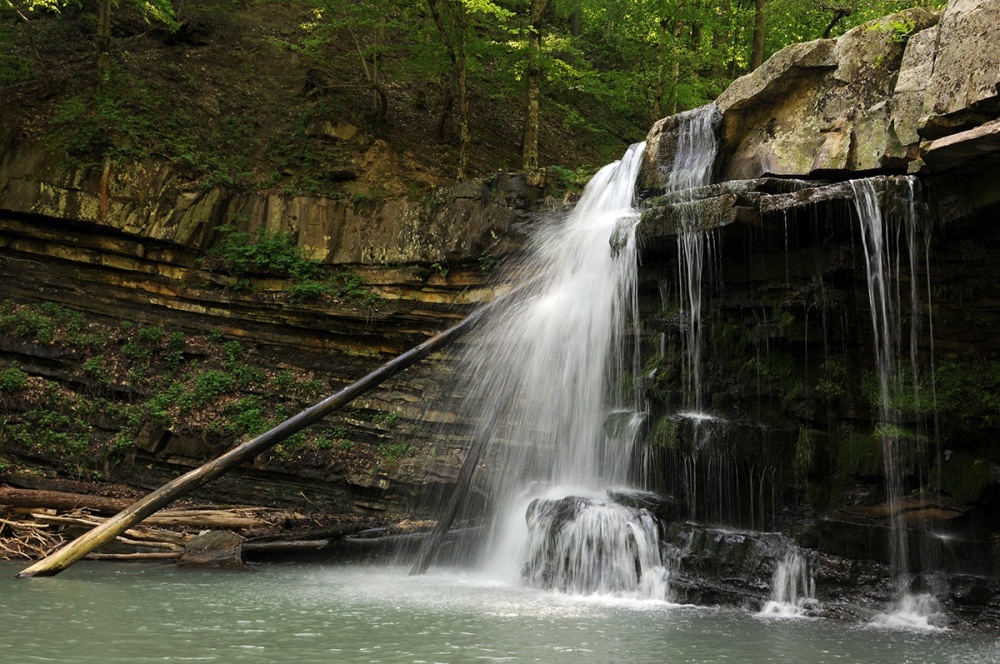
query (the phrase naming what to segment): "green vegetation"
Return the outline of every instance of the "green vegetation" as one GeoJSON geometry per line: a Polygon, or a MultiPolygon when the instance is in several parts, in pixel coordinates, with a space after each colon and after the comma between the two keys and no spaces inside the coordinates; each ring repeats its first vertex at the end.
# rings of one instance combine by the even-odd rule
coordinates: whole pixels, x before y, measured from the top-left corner
{"type": "Polygon", "coordinates": [[[209,258],[215,259],[214,266],[224,270],[237,279],[239,285],[252,274],[267,274],[292,278],[299,281],[314,280],[323,276],[322,268],[318,262],[306,258],[291,233],[269,231],[262,228],[253,233],[239,230],[234,226],[230,225],[217,228],[221,234],[221,238],[208,253],[209,258]]]}
{"type": "Polygon", "coordinates": [[[27,374],[17,367],[9,367],[0,371],[0,392],[8,394],[14,394],[19,392],[27,386],[28,380],[27,374]]]}
{"type": "MultiPolygon", "coordinates": [[[[192,186],[264,189],[365,201],[422,190],[434,180],[409,174],[391,185],[380,180],[353,183],[357,161],[375,138],[417,153],[434,172],[462,177],[518,168],[533,170],[548,163],[550,173],[570,190],[582,180],[581,164],[604,163],[620,155],[622,144],[639,138],[656,118],[710,102],[732,81],[787,44],[840,34],[855,25],[916,5],[940,7],[944,0],[776,0],[714,3],[703,0],[368,0],[296,0],[286,3],[209,0],[193,3],[152,0],[78,2],[74,0],[0,0],[0,85],[23,100],[38,99],[39,83],[51,96],[51,108],[41,116],[54,146],[73,155],[81,163],[95,166],[156,158],[190,175],[192,186]],[[331,141],[318,128],[342,118],[357,130],[331,141]],[[278,76],[288,82],[280,90],[269,84],[278,76]],[[291,70],[282,50],[297,60],[291,70]]],[[[896,18],[885,27],[893,41],[904,41],[915,27],[911,21],[896,18]]],[[[316,293],[303,286],[302,297],[316,293]]]]}
{"type": "Polygon", "coordinates": [[[294,235],[289,232],[278,232],[259,229],[255,232],[240,231],[234,225],[219,227],[221,238],[209,251],[207,256],[210,267],[234,277],[233,289],[243,290],[252,288],[251,276],[275,276],[290,279],[291,283],[286,291],[293,302],[311,301],[326,297],[336,298],[371,306],[378,302],[378,296],[366,287],[361,276],[352,270],[342,270],[335,274],[327,275],[318,261],[307,258],[301,248],[297,246],[294,235]]]}
{"type": "Polygon", "coordinates": [[[480,254],[477,261],[479,270],[483,272],[490,272],[497,265],[498,260],[489,249],[485,249],[480,254]]]}
{"type": "Polygon", "coordinates": [[[941,490],[948,494],[957,502],[961,504],[971,504],[981,499],[985,491],[994,481],[994,473],[998,467],[983,459],[977,458],[967,454],[954,453],[942,460],[940,476],[941,490]]]}
{"type": "MultiPolygon", "coordinates": [[[[6,464],[16,463],[11,455],[28,455],[52,460],[77,479],[109,477],[118,465],[130,463],[137,451],[133,444],[146,431],[168,431],[201,439],[221,448],[263,433],[311,404],[328,389],[327,381],[298,369],[269,370],[273,360],[262,357],[256,346],[235,340],[226,341],[221,334],[191,335],[157,326],[99,323],[51,303],[29,305],[0,301],[0,323],[12,339],[74,351],[77,374],[67,383],[30,375],[16,366],[0,366],[0,447],[6,464]],[[184,355],[190,346],[197,360],[184,355]],[[88,340],[85,346],[78,342],[84,335],[88,340]]],[[[271,452],[276,459],[313,453],[345,458],[347,463],[370,464],[372,458],[392,462],[412,452],[411,445],[384,445],[349,439],[348,425],[312,427],[289,438],[271,452]]],[[[396,413],[375,413],[369,421],[392,429],[401,422],[396,413]]]]}
{"type": "Polygon", "coordinates": [[[411,454],[413,450],[412,446],[406,443],[384,443],[379,445],[377,449],[379,454],[387,461],[395,461],[411,454]]]}
{"type": "Polygon", "coordinates": [[[594,174],[596,169],[586,165],[573,169],[557,165],[547,166],[547,172],[554,182],[557,189],[564,191],[570,191],[574,192],[581,191],[594,174]]]}
{"type": "Polygon", "coordinates": [[[397,425],[399,421],[399,416],[395,413],[391,412],[374,414],[370,420],[374,423],[384,425],[388,427],[393,427],[397,425]]]}
{"type": "Polygon", "coordinates": [[[800,427],[798,437],[796,442],[793,466],[797,481],[802,482],[808,477],[814,466],[817,454],[817,438],[822,434],[815,430],[804,427],[800,427]]]}
{"type": "Polygon", "coordinates": [[[893,43],[904,44],[917,28],[913,21],[896,19],[890,21],[885,25],[874,25],[872,29],[887,33],[889,41],[893,43]]]}
{"type": "Polygon", "coordinates": [[[678,427],[677,422],[666,416],[661,416],[653,427],[649,438],[650,444],[656,447],[672,450],[678,449],[678,427]]]}
{"type": "Polygon", "coordinates": [[[829,398],[838,397],[844,395],[846,391],[845,385],[846,371],[846,367],[843,362],[835,358],[827,358],[820,367],[820,377],[817,381],[815,388],[816,392],[825,398],[829,398]]]}

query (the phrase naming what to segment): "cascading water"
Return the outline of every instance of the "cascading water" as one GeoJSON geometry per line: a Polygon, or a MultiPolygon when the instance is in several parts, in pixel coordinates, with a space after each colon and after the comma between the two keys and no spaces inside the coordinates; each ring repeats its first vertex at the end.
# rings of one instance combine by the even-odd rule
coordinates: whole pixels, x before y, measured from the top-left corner
{"type": "Polygon", "coordinates": [[[853,180],[851,184],[854,194],[854,204],[860,224],[872,325],[875,365],[878,383],[879,423],[875,433],[881,438],[889,523],[889,555],[892,579],[897,595],[897,604],[887,613],[876,617],[882,622],[926,625],[929,616],[938,610],[929,596],[912,594],[908,588],[911,558],[908,526],[902,521],[905,463],[920,455],[913,448],[915,438],[902,427],[897,406],[907,385],[905,375],[910,374],[912,393],[907,400],[919,404],[918,383],[918,321],[920,317],[920,301],[917,289],[916,268],[916,220],[912,182],[908,182],[908,194],[902,224],[894,226],[885,219],[880,208],[876,190],[871,180],[853,180]],[[905,230],[906,245],[909,253],[911,320],[908,366],[904,366],[902,355],[901,301],[900,292],[901,230],[905,230]]]}
{"type": "MultiPolygon", "coordinates": [[[[695,206],[681,204],[681,224],[677,237],[679,260],[678,265],[682,312],[686,322],[684,338],[685,352],[685,405],[696,418],[704,412],[702,388],[702,287],[707,245],[710,239],[709,233],[699,228],[695,206]]],[[[678,194],[683,200],[685,192],[710,184],[718,147],[716,132],[721,116],[714,105],[710,105],[678,115],[679,128],[677,149],[666,187],[667,193],[678,194]]]]}
{"type": "Polygon", "coordinates": [[[814,579],[807,561],[800,551],[792,547],[777,564],[772,578],[770,598],[761,610],[761,614],[782,617],[795,617],[806,616],[817,605],[814,579]]]}
{"type": "Polygon", "coordinates": [[[693,518],[698,518],[698,475],[695,465],[697,455],[709,442],[712,428],[701,425],[714,419],[705,412],[702,384],[703,358],[702,290],[706,257],[710,253],[712,233],[700,228],[697,209],[686,192],[710,184],[718,147],[716,129],[722,117],[713,104],[678,115],[678,148],[665,189],[679,198],[680,224],[677,235],[678,255],[678,276],[680,309],[684,324],[682,331],[684,366],[683,374],[685,410],[678,415],[691,423],[693,436],[692,455],[685,465],[685,481],[689,515],[693,518]]]}
{"type": "Polygon", "coordinates": [[[526,285],[497,304],[468,346],[466,368],[470,406],[485,414],[475,436],[486,438],[488,518],[495,524],[480,556],[490,575],[514,582],[519,576],[530,585],[579,592],[618,592],[665,598],[664,570],[659,560],[659,544],[652,517],[644,510],[627,507],[609,499],[605,489],[626,485],[633,456],[632,449],[643,411],[638,386],[638,349],[634,339],[637,321],[635,227],[639,215],[633,207],[635,182],[645,144],[633,145],[621,161],[602,168],[588,185],[576,208],[566,218],[542,227],[522,268],[526,285]],[[611,236],[616,233],[620,241],[615,252],[611,251],[611,236]],[[558,506],[565,502],[574,506],[571,511],[558,506]]]}
{"type": "Polygon", "coordinates": [[[529,505],[527,517],[529,535],[528,552],[531,557],[525,564],[525,576],[530,586],[582,594],[628,593],[649,598],[667,598],[669,575],[661,555],[657,520],[645,509],[632,509],[602,498],[569,496],[564,498],[538,498],[529,505]]]}
{"type": "MultiPolygon", "coordinates": [[[[644,145],[634,146],[619,163],[603,168],[592,180],[575,210],[563,224],[550,227],[540,235],[533,265],[537,281],[529,294],[506,305],[498,317],[503,323],[490,333],[489,363],[476,368],[484,383],[477,391],[492,394],[490,407],[505,444],[492,447],[500,456],[490,493],[507,521],[489,547],[494,573],[510,572],[510,561],[524,561],[520,576],[532,586],[584,593],[613,593],[667,599],[669,574],[661,558],[657,522],[647,510],[626,505],[606,494],[606,488],[625,484],[633,457],[633,445],[643,409],[639,389],[640,366],[638,362],[635,227],[639,214],[632,208],[636,176],[644,145]],[[541,496],[525,490],[526,480],[550,485],[541,496]],[[609,250],[614,235],[616,251],[609,250]],[[489,367],[500,367],[495,377],[489,367]]],[[[680,135],[667,189],[675,193],[708,184],[716,152],[715,130],[720,115],[713,105],[680,115],[680,135]]],[[[682,278],[691,322],[688,349],[693,376],[700,376],[700,290],[704,237],[692,219],[682,231],[689,254],[687,279],[682,278]]],[[[692,394],[701,393],[696,379],[692,394]]]]}

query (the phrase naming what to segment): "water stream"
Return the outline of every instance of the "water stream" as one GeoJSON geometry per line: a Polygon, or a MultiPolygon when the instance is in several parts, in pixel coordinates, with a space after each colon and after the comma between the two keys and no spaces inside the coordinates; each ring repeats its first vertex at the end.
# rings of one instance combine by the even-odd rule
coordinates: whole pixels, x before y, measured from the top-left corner
{"type": "Polygon", "coordinates": [[[815,580],[806,557],[796,548],[792,547],[777,564],[771,583],[771,594],[760,613],[764,615],[787,617],[803,617],[818,605],[816,598],[815,580]]]}

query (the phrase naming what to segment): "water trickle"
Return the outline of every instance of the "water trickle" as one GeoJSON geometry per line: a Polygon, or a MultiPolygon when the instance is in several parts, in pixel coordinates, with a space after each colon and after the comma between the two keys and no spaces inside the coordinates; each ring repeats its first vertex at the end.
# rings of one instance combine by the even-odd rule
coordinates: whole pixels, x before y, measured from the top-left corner
{"type": "Polygon", "coordinates": [[[804,617],[817,608],[814,578],[808,562],[798,549],[792,547],[777,564],[772,579],[770,597],[762,609],[760,614],[783,617],[804,617]]]}
{"type": "Polygon", "coordinates": [[[889,506],[889,555],[892,579],[897,595],[896,605],[878,620],[882,622],[899,621],[908,624],[924,623],[934,607],[928,596],[910,594],[909,588],[911,560],[909,529],[901,520],[907,461],[923,456],[913,449],[915,436],[902,425],[898,404],[908,388],[912,392],[904,398],[914,404],[920,404],[919,383],[918,341],[921,306],[916,279],[917,243],[917,227],[912,180],[908,182],[908,192],[901,224],[892,224],[883,216],[872,180],[851,180],[856,210],[860,224],[872,325],[875,366],[878,381],[879,423],[875,433],[881,438],[887,502],[889,506]],[[909,355],[904,357],[901,308],[901,243],[904,239],[906,246],[910,279],[910,304],[909,355]]]}

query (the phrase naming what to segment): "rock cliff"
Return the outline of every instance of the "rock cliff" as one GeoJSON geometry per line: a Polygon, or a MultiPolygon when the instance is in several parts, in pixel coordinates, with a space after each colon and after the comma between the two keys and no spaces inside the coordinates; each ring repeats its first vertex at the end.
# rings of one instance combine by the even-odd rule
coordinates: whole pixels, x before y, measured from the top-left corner
{"type": "MultiPolygon", "coordinates": [[[[640,186],[643,212],[637,231],[643,254],[646,395],[651,409],[647,443],[662,473],[661,488],[687,500],[689,515],[704,521],[783,531],[823,555],[890,562],[891,524],[901,524],[918,584],[948,598],[933,573],[995,575],[999,573],[1000,450],[995,443],[1000,413],[991,403],[998,378],[995,293],[997,277],[995,212],[1000,201],[1000,106],[1000,48],[995,38],[1000,8],[993,2],[953,0],[940,15],[918,8],[855,28],[839,38],[789,46],[722,94],[715,105],[721,125],[715,184],[677,195],[664,189],[677,147],[678,118],[665,118],[651,129],[640,186]],[[707,238],[698,322],[670,277],[687,269],[680,245],[692,228],[707,238]],[[685,416],[685,355],[692,324],[704,340],[701,382],[709,420],[685,416]],[[897,294],[889,306],[874,294],[865,216],[873,211],[889,239],[886,274],[897,294]],[[884,392],[878,392],[879,344],[888,337],[899,356],[899,369],[884,392]],[[875,306],[888,307],[891,330],[872,325],[875,306]],[[889,481],[901,481],[902,500],[890,501],[889,481]],[[861,192],[872,191],[872,210],[862,210],[861,192]],[[902,477],[887,480],[890,467],[902,477]]],[[[982,608],[996,595],[992,590],[979,595],[982,608]]],[[[955,585],[950,602],[965,602],[955,585]]]]}

